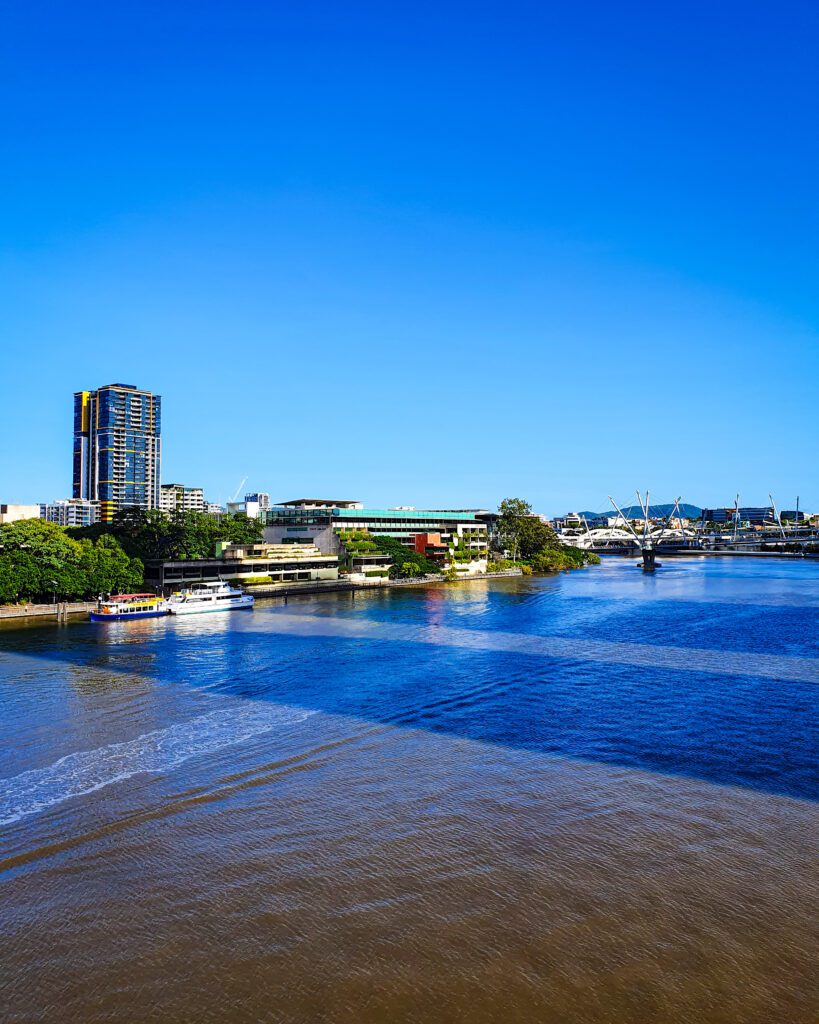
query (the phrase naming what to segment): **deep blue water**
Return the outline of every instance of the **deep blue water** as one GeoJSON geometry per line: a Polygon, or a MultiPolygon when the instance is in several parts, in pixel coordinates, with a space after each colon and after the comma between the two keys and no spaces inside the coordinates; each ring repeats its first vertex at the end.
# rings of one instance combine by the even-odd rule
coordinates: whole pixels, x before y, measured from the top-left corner
{"type": "Polygon", "coordinates": [[[551,1021],[633,1024],[815,1020],[815,937],[819,563],[781,560],[671,560],[652,578],[620,559],[561,577],[474,582],[258,604],[255,611],[114,623],[0,627],[0,1020],[14,1024],[41,1022],[204,1024],[253,1021],[350,1024],[551,1021]]]}
{"type": "MultiPolygon", "coordinates": [[[[653,578],[642,575],[632,563],[611,560],[600,568],[555,578],[519,579],[396,591],[351,599],[345,595],[258,605],[253,613],[129,624],[76,624],[3,631],[0,640],[3,653],[70,667],[77,691],[93,693],[95,674],[104,690],[135,675],[174,695],[157,702],[157,724],[179,713],[184,693],[196,691],[344,715],[571,758],[685,776],[810,799],[817,798],[817,682],[819,678],[819,566],[812,561],[670,560],[653,578]],[[556,657],[529,648],[529,638],[567,640],[567,656],[556,657]],[[718,652],[728,670],[710,672],[696,662],[699,652],[718,652]],[[644,665],[621,663],[622,644],[647,655],[644,665]],[[669,653],[691,650],[693,661],[681,668],[669,653]],[[585,641],[603,642],[595,661],[584,655],[585,641]],[[497,651],[493,643],[511,635],[512,643],[497,651]],[[485,647],[477,651],[468,645],[472,635],[485,647]],[[338,635],[350,626],[361,635],[338,635]],[[779,657],[773,668],[764,659],[779,657]]],[[[0,777],[44,764],[65,750],[64,694],[30,691],[16,683],[17,662],[0,674],[0,777]]]]}

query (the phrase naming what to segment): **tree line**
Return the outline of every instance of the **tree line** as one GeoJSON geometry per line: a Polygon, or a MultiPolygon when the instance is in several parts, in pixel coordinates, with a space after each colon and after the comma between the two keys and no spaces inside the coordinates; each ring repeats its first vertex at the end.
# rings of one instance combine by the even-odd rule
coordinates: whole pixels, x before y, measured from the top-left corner
{"type": "Polygon", "coordinates": [[[519,498],[507,498],[501,502],[498,509],[497,540],[511,558],[498,560],[493,564],[498,565],[506,563],[513,565],[521,564],[537,574],[579,568],[587,564],[597,564],[600,560],[596,554],[571,546],[562,545],[554,530],[533,514],[531,503],[519,498]]]}
{"type": "Polygon", "coordinates": [[[147,510],[131,507],[118,511],[111,522],[79,528],[64,528],[44,520],[30,519],[0,525],[0,603],[94,598],[102,594],[140,591],[144,586],[144,562],[155,559],[184,559],[213,557],[217,541],[251,543],[261,538],[262,524],[242,514],[224,516],[220,519],[192,511],[167,514],[158,510],[147,510]]]}
{"type": "Polygon", "coordinates": [[[217,517],[198,511],[176,511],[170,514],[159,510],[146,510],[136,507],[127,507],[117,512],[110,523],[98,523],[88,527],[68,528],[67,533],[76,539],[95,539],[105,535],[113,536],[128,555],[143,560],[182,560],[213,557],[217,542],[252,543],[261,540],[263,527],[259,520],[250,518],[241,513],[217,517]]]}
{"type": "MultiPolygon", "coordinates": [[[[66,529],[37,518],[0,525],[0,603],[88,598],[108,593],[136,591],[144,586],[144,562],[151,560],[182,560],[213,557],[217,541],[249,544],[261,540],[263,524],[240,513],[219,518],[195,511],[166,512],[128,507],[117,512],[112,522],[66,529]]],[[[532,514],[531,505],[522,499],[508,498],[499,504],[495,546],[503,549],[489,566],[522,565],[526,571],[549,572],[575,568],[600,560],[593,553],[562,545],[553,530],[532,514]]],[[[392,556],[391,575],[406,576],[441,572],[441,566],[390,537],[374,536],[374,547],[392,556]]]]}
{"type": "Polygon", "coordinates": [[[103,593],[132,592],[143,586],[143,562],[138,558],[128,556],[113,535],[104,534],[93,540],[86,538],[78,540],[68,536],[66,530],[54,524],[36,518],[0,525],[0,603],[10,603],[22,600],[39,601],[91,598],[103,593]]]}

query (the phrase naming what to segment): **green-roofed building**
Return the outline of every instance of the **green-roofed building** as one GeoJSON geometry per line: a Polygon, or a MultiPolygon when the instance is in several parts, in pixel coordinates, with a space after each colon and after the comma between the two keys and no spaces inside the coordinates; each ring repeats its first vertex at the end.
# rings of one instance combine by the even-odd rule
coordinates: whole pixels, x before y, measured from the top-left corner
{"type": "Polygon", "coordinates": [[[488,525],[494,515],[482,509],[418,509],[411,507],[383,509],[365,508],[359,501],[322,499],[296,499],[273,506],[263,514],[265,540],[270,543],[311,543],[330,553],[338,552],[339,534],[343,531],[364,530],[373,535],[386,535],[399,540],[410,549],[423,553],[426,547],[446,548],[452,556],[446,564],[454,564],[458,571],[473,573],[485,572],[488,556],[488,525]]]}

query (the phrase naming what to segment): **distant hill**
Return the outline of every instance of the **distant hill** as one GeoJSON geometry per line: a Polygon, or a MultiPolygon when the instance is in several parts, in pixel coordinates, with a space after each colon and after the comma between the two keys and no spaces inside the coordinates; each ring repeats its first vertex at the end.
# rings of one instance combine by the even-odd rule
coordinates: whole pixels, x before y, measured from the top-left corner
{"type": "MultiPolygon", "coordinates": [[[[685,502],[679,504],[679,515],[683,518],[700,519],[702,508],[685,502]]],[[[674,508],[674,503],[650,505],[649,510],[651,518],[660,518],[670,515],[674,508]]],[[[643,518],[642,510],[638,504],[622,507],[623,514],[629,519],[639,519],[643,518]]],[[[617,514],[613,508],[600,512],[580,512],[579,515],[588,519],[613,516],[617,514]]]]}

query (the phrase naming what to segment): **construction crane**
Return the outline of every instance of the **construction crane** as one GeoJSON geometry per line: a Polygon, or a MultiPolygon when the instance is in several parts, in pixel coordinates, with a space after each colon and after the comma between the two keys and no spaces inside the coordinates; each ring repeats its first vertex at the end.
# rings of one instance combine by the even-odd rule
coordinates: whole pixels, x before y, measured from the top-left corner
{"type": "Polygon", "coordinates": [[[241,481],[238,486],[233,496],[229,500],[230,503],[236,502],[241,491],[245,484],[247,480],[247,475],[241,481]]]}

